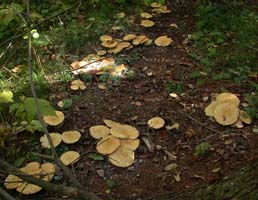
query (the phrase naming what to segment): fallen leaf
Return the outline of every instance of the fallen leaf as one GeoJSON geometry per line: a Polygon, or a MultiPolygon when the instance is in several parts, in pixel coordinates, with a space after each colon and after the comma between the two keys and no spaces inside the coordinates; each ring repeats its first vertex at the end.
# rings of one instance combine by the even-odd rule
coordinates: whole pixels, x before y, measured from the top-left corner
{"type": "Polygon", "coordinates": [[[176,163],[171,163],[173,164],[170,164],[165,167],[165,171],[174,171],[175,172],[178,166],[176,163]]]}
{"type": "Polygon", "coordinates": [[[178,182],[182,181],[181,180],[180,174],[178,173],[175,175],[173,175],[174,179],[178,182]]]}

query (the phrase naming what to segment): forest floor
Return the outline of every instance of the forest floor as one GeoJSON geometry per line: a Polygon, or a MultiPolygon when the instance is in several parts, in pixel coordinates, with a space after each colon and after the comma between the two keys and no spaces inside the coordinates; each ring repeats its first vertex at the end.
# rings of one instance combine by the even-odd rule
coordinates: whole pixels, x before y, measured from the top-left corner
{"type": "MultiPolygon", "coordinates": [[[[93,83],[87,85],[87,89],[79,93],[73,92],[68,94],[52,93],[52,98],[55,102],[63,98],[71,98],[74,94],[79,96],[72,109],[64,111],[66,118],[62,127],[52,129],[59,132],[70,129],[79,130],[82,134],[80,141],[68,147],[82,154],[80,160],[72,166],[72,170],[80,182],[88,186],[91,190],[105,199],[143,199],[147,198],[156,199],[167,194],[197,188],[216,181],[258,158],[258,151],[257,147],[258,137],[252,130],[258,123],[254,122],[240,129],[230,126],[223,126],[205,115],[204,110],[216,94],[226,91],[236,94],[243,103],[244,101],[242,94],[250,91],[245,87],[229,81],[211,80],[202,85],[197,85],[195,80],[190,78],[191,71],[200,70],[200,66],[187,55],[189,44],[185,43],[185,39],[194,29],[194,19],[190,10],[188,15],[185,11],[172,9],[171,13],[155,17],[155,27],[146,28],[138,26],[132,29],[130,33],[144,34],[153,39],[165,34],[173,39],[174,43],[168,47],[146,46],[141,46],[128,51],[123,51],[122,55],[127,59],[131,56],[140,55],[138,59],[127,66],[135,72],[133,78],[123,79],[120,84],[105,84],[106,90],[98,89],[98,80],[94,80],[93,83]],[[127,168],[119,168],[112,165],[106,160],[102,161],[95,161],[86,156],[91,152],[96,152],[95,147],[96,141],[89,135],[89,128],[94,125],[103,124],[103,119],[109,119],[136,127],[140,133],[140,146],[136,151],[134,164],[127,168]],[[168,126],[179,122],[179,129],[168,130],[164,128],[156,130],[148,128],[147,121],[156,116],[162,117],[168,126]],[[202,142],[208,142],[211,146],[205,155],[199,156],[195,154],[195,147],[202,142]],[[177,164],[177,170],[165,170],[166,166],[173,163],[177,164]],[[180,85],[180,88],[172,88],[172,91],[167,91],[170,84],[180,85]],[[142,138],[146,139],[153,148],[148,148],[142,138]],[[170,92],[176,93],[179,98],[174,98],[169,95],[170,92]],[[173,23],[177,24],[179,28],[172,28],[168,26],[173,23]]],[[[51,193],[42,192],[37,194],[37,199],[45,199],[51,193]]],[[[65,179],[59,181],[63,183],[70,181],[65,179]]],[[[173,2],[167,6],[173,8],[173,2]]],[[[115,33],[111,36],[121,37],[115,33]]],[[[35,198],[30,195],[30,199],[35,198]]],[[[46,199],[55,199],[50,197],[46,199]]]]}

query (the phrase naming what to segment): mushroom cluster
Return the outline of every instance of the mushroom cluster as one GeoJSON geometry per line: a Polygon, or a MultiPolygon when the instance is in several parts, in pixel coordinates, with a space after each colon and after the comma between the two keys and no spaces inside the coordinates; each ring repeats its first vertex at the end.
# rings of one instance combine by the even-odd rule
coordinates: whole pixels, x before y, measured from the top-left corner
{"type": "Polygon", "coordinates": [[[154,13],[156,13],[161,14],[159,13],[164,14],[171,13],[171,12],[170,8],[169,10],[168,7],[159,3],[155,2],[154,1],[151,5],[152,9],[153,7],[152,12],[154,13]]]}
{"type": "Polygon", "coordinates": [[[108,156],[108,160],[114,165],[118,167],[128,167],[133,164],[135,157],[135,151],[138,147],[140,143],[140,139],[137,139],[139,135],[139,131],[134,127],[130,125],[123,124],[110,120],[104,119],[105,125],[98,125],[90,127],[89,132],[92,137],[99,140],[96,147],[98,153],[108,156]]]}
{"type": "Polygon", "coordinates": [[[218,95],[217,94],[216,100],[212,101],[205,109],[205,115],[210,117],[214,117],[214,118],[219,124],[224,125],[231,125],[236,124],[236,126],[238,126],[243,122],[249,125],[252,121],[250,117],[245,111],[239,109],[240,100],[239,99],[236,95],[228,92],[226,92],[218,95]]]}
{"type": "MultiPolygon", "coordinates": [[[[25,173],[29,175],[34,176],[43,180],[49,182],[53,179],[55,171],[55,166],[51,163],[47,163],[41,164],[37,162],[31,162],[26,165],[26,166],[19,169],[20,170],[25,173]]],[[[6,189],[15,189],[19,192],[26,195],[33,194],[39,192],[42,188],[34,184],[29,183],[25,181],[19,177],[11,174],[10,174],[6,177],[4,185],[6,189]]]]}

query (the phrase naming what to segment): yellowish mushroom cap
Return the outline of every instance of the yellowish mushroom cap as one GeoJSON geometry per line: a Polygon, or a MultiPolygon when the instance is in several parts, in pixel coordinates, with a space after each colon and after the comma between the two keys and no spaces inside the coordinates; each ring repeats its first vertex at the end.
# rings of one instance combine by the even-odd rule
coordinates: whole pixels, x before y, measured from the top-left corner
{"type": "Polygon", "coordinates": [[[222,125],[231,125],[235,123],[238,119],[239,115],[239,109],[237,105],[231,103],[225,102],[221,102],[214,110],[214,117],[217,122],[222,125]]]}
{"type": "Polygon", "coordinates": [[[112,41],[113,39],[111,36],[107,35],[103,35],[100,37],[100,41],[104,42],[105,41],[112,41]]]}
{"type": "Polygon", "coordinates": [[[155,23],[153,21],[149,20],[142,20],[141,22],[141,26],[146,27],[151,27],[155,25],[155,23]]]}
{"type": "Polygon", "coordinates": [[[110,129],[107,127],[103,125],[98,125],[90,127],[89,131],[91,136],[96,139],[100,139],[110,134],[110,129]]]}
{"type": "Polygon", "coordinates": [[[156,2],[152,2],[154,3],[151,3],[151,7],[154,8],[158,8],[162,6],[162,4],[156,2]]]}
{"type": "Polygon", "coordinates": [[[102,56],[108,53],[107,52],[106,50],[99,50],[97,53],[97,55],[102,56]]]}
{"type": "Polygon", "coordinates": [[[23,194],[27,195],[34,194],[40,191],[42,188],[34,184],[29,183],[27,182],[23,182],[21,186],[17,187],[16,190],[17,191],[23,194]]]}
{"type": "Polygon", "coordinates": [[[41,172],[40,163],[38,162],[32,162],[28,163],[25,167],[20,168],[21,171],[27,174],[32,175],[39,174],[41,172]]]}
{"type": "MultiPolygon", "coordinates": [[[[50,133],[50,138],[51,136],[54,147],[57,147],[62,141],[62,135],[58,133],[50,133]]],[[[51,148],[48,140],[46,135],[44,134],[40,139],[40,140],[42,147],[50,149],[51,148]]]]}
{"type": "Polygon", "coordinates": [[[152,39],[150,39],[148,38],[143,44],[146,46],[148,46],[152,44],[152,39]]]}
{"type": "Polygon", "coordinates": [[[150,13],[146,12],[142,12],[144,13],[141,13],[141,17],[148,19],[153,17],[150,13]]]}
{"type": "Polygon", "coordinates": [[[246,124],[251,124],[252,122],[252,120],[249,114],[242,110],[240,110],[239,113],[239,119],[246,124]]]}
{"type": "Polygon", "coordinates": [[[120,145],[120,140],[117,138],[111,135],[109,135],[105,137],[100,140],[97,144],[96,148],[99,153],[105,155],[113,153],[120,145]]]}
{"type": "Polygon", "coordinates": [[[63,112],[59,111],[55,111],[55,115],[51,116],[43,116],[43,119],[45,123],[52,126],[56,126],[62,123],[63,122],[65,117],[64,116],[63,112]]]}
{"type": "Polygon", "coordinates": [[[62,133],[62,141],[68,144],[72,144],[75,143],[80,139],[81,135],[79,131],[66,131],[62,133]]]}
{"type": "Polygon", "coordinates": [[[113,40],[109,41],[105,41],[101,43],[101,45],[107,48],[113,48],[117,46],[118,42],[113,40]]]}
{"type": "Polygon", "coordinates": [[[149,120],[148,119],[148,123],[149,127],[156,129],[162,128],[165,124],[165,122],[163,118],[159,117],[155,117],[153,118],[149,120]]]}
{"type": "Polygon", "coordinates": [[[111,129],[111,134],[116,137],[118,138],[131,139],[135,139],[139,136],[139,132],[135,127],[128,125],[123,125],[119,124],[121,125],[113,126],[111,129]]]}
{"type": "Polygon", "coordinates": [[[218,104],[218,102],[216,101],[212,101],[205,109],[205,115],[208,116],[213,117],[214,115],[214,111],[218,104]]]}
{"type": "Polygon", "coordinates": [[[79,80],[73,80],[71,83],[70,88],[73,90],[85,90],[86,88],[86,86],[83,81],[79,80]]]}
{"type": "Polygon", "coordinates": [[[110,162],[114,165],[118,167],[128,167],[133,164],[135,158],[135,154],[134,151],[120,147],[117,150],[108,156],[110,162]]]}
{"type": "Polygon", "coordinates": [[[102,121],[106,124],[105,125],[111,128],[114,126],[119,125],[121,124],[112,120],[105,119],[102,121]]]}
{"type": "Polygon", "coordinates": [[[148,37],[144,35],[140,35],[136,37],[132,42],[133,45],[137,45],[142,44],[148,40],[148,37]]]}
{"type": "Polygon", "coordinates": [[[64,163],[63,164],[67,166],[76,162],[79,160],[80,154],[78,152],[74,151],[68,151],[64,153],[60,156],[60,160],[64,163]]]}
{"type": "Polygon", "coordinates": [[[50,182],[54,176],[55,170],[55,166],[51,163],[45,163],[41,165],[41,173],[40,173],[42,177],[43,180],[50,182]]]}
{"type": "Polygon", "coordinates": [[[4,184],[5,188],[10,189],[14,189],[22,185],[23,181],[22,179],[17,176],[10,174],[5,178],[4,184]]]}
{"type": "Polygon", "coordinates": [[[172,43],[172,39],[170,38],[166,35],[165,36],[161,36],[157,38],[156,37],[155,43],[157,46],[164,47],[168,46],[172,43]]]}
{"type": "Polygon", "coordinates": [[[124,36],[123,39],[125,41],[131,41],[137,37],[135,34],[128,34],[124,36]]]}
{"type": "Polygon", "coordinates": [[[138,139],[120,139],[120,147],[134,151],[137,149],[140,143],[140,140],[138,139]]]}
{"type": "Polygon", "coordinates": [[[238,106],[240,103],[240,101],[238,97],[234,94],[226,92],[227,93],[221,93],[216,97],[216,101],[221,103],[222,102],[228,102],[234,104],[238,106]]]}

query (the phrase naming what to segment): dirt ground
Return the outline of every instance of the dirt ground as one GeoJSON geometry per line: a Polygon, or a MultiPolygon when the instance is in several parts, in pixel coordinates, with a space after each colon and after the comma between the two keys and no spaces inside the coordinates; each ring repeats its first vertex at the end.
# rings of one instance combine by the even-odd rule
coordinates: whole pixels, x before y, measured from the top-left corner
{"type": "MultiPolygon", "coordinates": [[[[135,76],[129,79],[123,79],[119,85],[106,84],[107,90],[100,90],[97,86],[98,82],[94,81],[85,91],[81,92],[72,110],[65,111],[66,118],[63,126],[52,130],[59,131],[73,129],[79,130],[83,135],[78,143],[68,147],[82,154],[81,160],[72,166],[72,170],[80,181],[104,199],[143,199],[147,198],[156,199],[163,195],[195,188],[214,182],[228,175],[233,171],[240,168],[258,157],[258,136],[252,132],[252,128],[258,125],[257,121],[240,129],[230,126],[226,127],[220,125],[204,114],[204,109],[211,101],[214,94],[227,91],[237,94],[242,102],[246,102],[242,94],[249,92],[247,88],[232,82],[218,81],[209,81],[203,85],[198,85],[189,76],[192,71],[200,69],[200,66],[188,57],[187,52],[189,45],[184,42],[186,38],[194,29],[194,19],[189,8],[180,8],[171,3],[167,6],[172,9],[172,13],[155,17],[156,25],[152,28],[135,27],[132,32],[139,34],[145,34],[153,39],[162,35],[167,35],[174,40],[174,44],[164,48],[153,45],[146,47],[138,47],[122,53],[125,58],[131,55],[140,55],[139,59],[129,64],[129,68],[135,71],[135,76]],[[108,160],[100,161],[94,161],[88,157],[88,153],[96,152],[95,147],[96,142],[89,134],[89,128],[94,125],[103,124],[103,119],[109,119],[134,126],[139,130],[141,142],[136,154],[135,164],[127,168],[118,168],[110,164],[108,160]],[[165,128],[154,130],[148,128],[147,121],[154,116],[159,116],[166,120],[166,125],[180,124],[179,129],[170,131],[165,128]],[[207,154],[198,157],[194,154],[196,145],[202,142],[209,142],[211,147],[207,154]],[[166,88],[167,83],[182,84],[182,91],[175,91],[180,98],[171,98],[166,88]],[[164,167],[173,163],[177,164],[177,171],[166,171],[164,167]],[[176,23],[180,29],[168,28],[170,23],[176,23]],[[153,148],[149,150],[142,138],[150,142],[153,148]],[[98,174],[99,170],[105,170],[102,178],[98,174]],[[204,100],[205,96],[209,99],[204,100]]],[[[30,197],[30,199],[55,199],[52,193],[42,192],[30,197]]],[[[59,100],[59,94],[51,94],[56,97],[55,101],[59,100]]],[[[64,177],[60,182],[69,183],[64,177]]],[[[75,92],[71,93],[67,97],[79,94],[75,92]]]]}

